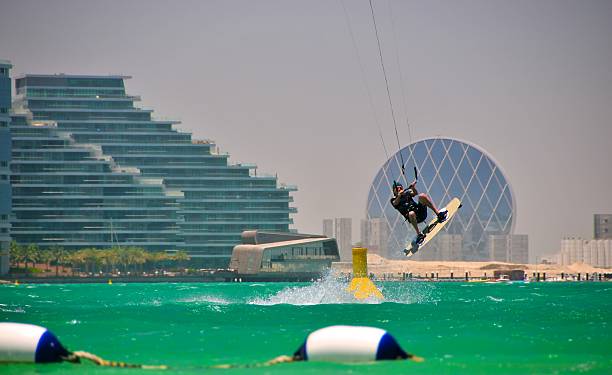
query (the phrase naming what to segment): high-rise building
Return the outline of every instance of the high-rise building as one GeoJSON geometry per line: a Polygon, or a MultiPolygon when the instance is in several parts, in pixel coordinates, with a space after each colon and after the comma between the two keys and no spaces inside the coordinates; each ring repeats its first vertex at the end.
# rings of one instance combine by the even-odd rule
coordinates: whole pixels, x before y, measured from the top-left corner
{"type": "Polygon", "coordinates": [[[334,218],[334,232],[336,240],[338,245],[340,256],[341,261],[351,261],[352,257],[352,218],[334,218]]]}
{"type": "Polygon", "coordinates": [[[508,250],[509,248],[508,261],[511,263],[515,263],[524,264],[529,263],[529,256],[528,235],[522,234],[514,234],[508,236],[509,240],[508,250]]]}
{"type": "Polygon", "coordinates": [[[334,233],[334,220],[332,219],[324,219],[323,222],[323,235],[329,238],[335,238],[334,233]]]}
{"type": "Polygon", "coordinates": [[[493,261],[504,262],[508,262],[508,240],[506,235],[490,235],[488,238],[489,260],[493,261]]]}
{"type": "Polygon", "coordinates": [[[12,66],[10,62],[5,60],[0,60],[0,275],[8,273],[9,267],[9,251],[11,239],[10,234],[10,222],[12,199],[10,181],[11,141],[10,123],[11,93],[11,87],[10,70],[12,66]]]}
{"type": "Polygon", "coordinates": [[[612,214],[594,214],[594,239],[612,239],[612,214]]]}
{"type": "MultiPolygon", "coordinates": [[[[462,207],[440,234],[462,235],[461,260],[488,260],[489,254],[486,244],[488,235],[507,235],[513,233],[516,205],[511,187],[501,168],[491,155],[481,148],[462,140],[441,137],[421,140],[404,147],[385,162],[376,175],[369,190],[366,210],[368,219],[381,218],[387,222],[390,229],[388,249],[391,258],[404,258],[402,250],[415,234],[413,229],[406,225],[405,218],[394,209],[389,201],[392,196],[392,185],[394,180],[399,180],[405,184],[412,182],[413,176],[404,177],[401,172],[402,162],[408,171],[414,165],[418,171],[417,191],[427,193],[438,207],[442,207],[454,197],[461,199],[462,207]]],[[[423,260],[433,254],[443,254],[440,250],[442,236],[438,235],[427,246],[427,252],[418,253],[412,258],[423,260]]],[[[429,220],[433,217],[431,210],[428,210],[429,220]]]]}
{"type": "Polygon", "coordinates": [[[242,231],[257,229],[287,233],[296,209],[289,206],[295,187],[278,184],[275,176],[255,175],[255,164],[228,164],[228,154],[218,154],[213,141],[192,139],[192,135],[175,129],[176,121],[153,119],[151,110],[139,108],[134,105],[139,97],[126,94],[123,76],[60,75],[27,75],[16,80],[15,117],[11,128],[13,133],[12,174],[14,205],[14,239],[21,243],[35,243],[42,247],[57,245],[69,249],[89,247],[139,246],[149,250],[186,250],[195,265],[206,267],[227,267],[234,245],[239,244],[242,231]]]}
{"type": "Polygon", "coordinates": [[[387,222],[383,219],[379,218],[372,218],[374,219],[364,220],[361,221],[361,240],[364,247],[368,248],[370,253],[374,253],[386,258],[388,257],[387,246],[389,234],[389,230],[387,222]]]}

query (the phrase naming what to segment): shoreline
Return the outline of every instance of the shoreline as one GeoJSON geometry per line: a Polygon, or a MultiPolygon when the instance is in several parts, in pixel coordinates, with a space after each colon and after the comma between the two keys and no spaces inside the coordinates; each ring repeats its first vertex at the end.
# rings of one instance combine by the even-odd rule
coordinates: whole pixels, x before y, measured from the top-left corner
{"type": "MultiPolygon", "coordinates": [[[[490,281],[495,280],[495,272],[516,270],[523,271],[530,281],[606,281],[612,279],[612,269],[603,269],[580,263],[564,266],[556,264],[517,264],[487,261],[472,262],[460,261],[418,261],[385,259],[376,254],[367,254],[367,272],[374,281],[436,281],[445,282],[490,281]]],[[[196,275],[150,276],[124,276],[110,275],[88,276],[56,276],[52,275],[36,276],[24,274],[6,275],[0,278],[0,284],[26,283],[31,284],[74,284],[97,283],[101,284],[116,283],[171,283],[246,282],[305,282],[314,281],[319,278],[309,274],[259,274],[251,275],[239,274],[230,270],[217,270],[196,275]]],[[[353,271],[352,262],[334,262],[331,267],[331,271],[342,277],[350,277],[353,271]]]]}
{"type": "MultiPolygon", "coordinates": [[[[496,271],[504,271],[521,270],[531,279],[536,279],[538,274],[547,279],[564,279],[568,277],[583,278],[594,275],[612,275],[612,269],[597,268],[583,263],[576,263],[565,266],[557,264],[519,264],[490,261],[427,261],[393,260],[384,258],[376,254],[367,254],[367,261],[368,273],[379,279],[394,279],[401,278],[405,273],[430,279],[432,274],[437,278],[448,278],[459,279],[465,279],[467,273],[468,278],[492,278],[496,271]]],[[[352,272],[352,264],[348,262],[333,263],[332,267],[336,272],[348,273],[352,272]]]]}

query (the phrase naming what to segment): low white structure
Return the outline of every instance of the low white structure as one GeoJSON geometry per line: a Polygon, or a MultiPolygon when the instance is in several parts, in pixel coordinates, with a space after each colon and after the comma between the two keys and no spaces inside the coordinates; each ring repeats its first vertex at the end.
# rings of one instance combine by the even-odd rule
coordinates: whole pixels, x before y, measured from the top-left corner
{"type": "Polygon", "coordinates": [[[323,236],[292,233],[278,233],[253,230],[242,232],[242,239],[243,243],[234,247],[230,264],[230,268],[236,271],[240,278],[271,280],[307,280],[319,277],[330,267],[332,262],[340,261],[338,247],[335,239],[323,236]]]}
{"type": "Polygon", "coordinates": [[[561,250],[559,256],[559,263],[562,265],[570,265],[577,262],[581,262],[595,267],[608,268],[612,268],[612,239],[604,239],[588,240],[577,237],[568,237],[561,240],[561,250]]]}

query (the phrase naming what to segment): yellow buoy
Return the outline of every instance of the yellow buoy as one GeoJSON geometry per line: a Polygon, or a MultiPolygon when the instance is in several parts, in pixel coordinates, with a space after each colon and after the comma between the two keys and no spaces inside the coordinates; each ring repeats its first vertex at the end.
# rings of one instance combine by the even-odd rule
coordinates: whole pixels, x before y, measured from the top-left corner
{"type": "Polygon", "coordinates": [[[108,281],[108,285],[112,285],[112,281],[110,278],[108,281]]]}
{"type": "Polygon", "coordinates": [[[14,285],[18,286],[19,284],[18,280],[15,280],[14,285]]]}
{"type": "Polygon", "coordinates": [[[367,248],[352,248],[353,264],[353,277],[347,291],[354,293],[352,294],[358,299],[364,299],[372,297],[383,299],[383,295],[373,282],[368,278],[367,271],[367,248]]]}

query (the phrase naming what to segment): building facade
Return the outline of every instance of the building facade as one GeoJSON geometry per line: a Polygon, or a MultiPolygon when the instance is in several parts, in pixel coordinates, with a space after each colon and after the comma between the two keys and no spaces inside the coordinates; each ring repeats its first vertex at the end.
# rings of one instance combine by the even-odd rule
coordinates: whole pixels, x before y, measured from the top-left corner
{"type": "Polygon", "coordinates": [[[323,222],[323,235],[329,238],[334,238],[334,220],[332,219],[324,219],[323,222]]]}
{"type": "Polygon", "coordinates": [[[338,246],[341,261],[351,261],[352,257],[352,218],[336,218],[332,219],[323,219],[323,235],[329,238],[335,238],[338,246]]]}
{"type": "Polygon", "coordinates": [[[241,244],[234,247],[230,264],[230,268],[236,272],[238,278],[250,280],[274,280],[283,281],[298,280],[307,281],[320,277],[331,268],[331,263],[339,260],[339,254],[336,240],[325,236],[294,233],[279,233],[259,231],[243,231],[241,244]]]}
{"type": "Polygon", "coordinates": [[[389,257],[387,246],[389,238],[389,228],[387,222],[381,218],[373,218],[375,219],[363,220],[361,222],[361,237],[362,245],[368,249],[370,253],[375,253],[385,258],[389,257]]]}
{"type": "Polygon", "coordinates": [[[529,245],[528,236],[523,234],[508,235],[509,246],[508,244],[509,249],[508,262],[512,263],[525,264],[529,263],[529,245]]]}
{"type": "Polygon", "coordinates": [[[11,94],[12,93],[11,86],[10,70],[12,66],[10,62],[5,60],[0,60],[0,275],[6,274],[9,269],[9,251],[11,239],[10,232],[10,221],[12,206],[12,198],[10,182],[11,142],[10,122],[11,94]]]}
{"type": "Polygon", "coordinates": [[[594,214],[594,239],[612,239],[612,214],[594,214]]]}
{"type": "Polygon", "coordinates": [[[489,260],[503,262],[525,264],[529,262],[528,241],[528,235],[490,235],[488,238],[489,260]]]}
{"type": "Polygon", "coordinates": [[[608,268],[612,268],[612,239],[600,239],[588,240],[577,237],[567,237],[561,240],[561,250],[559,254],[559,263],[562,265],[570,265],[576,263],[583,263],[591,265],[595,267],[608,268]]]}
{"type": "Polygon", "coordinates": [[[352,260],[352,218],[334,218],[334,236],[336,239],[338,245],[340,256],[340,260],[346,262],[352,260]]]}
{"type": "Polygon", "coordinates": [[[152,110],[139,108],[134,104],[141,98],[125,93],[125,76],[82,76],[62,75],[27,75],[16,80],[15,115],[11,128],[13,133],[12,176],[15,218],[13,222],[15,240],[21,243],[35,243],[42,247],[59,246],[69,249],[88,247],[137,246],[150,250],[186,250],[195,264],[204,267],[227,267],[233,247],[239,242],[242,231],[252,229],[287,232],[292,221],[290,215],[297,211],[290,205],[295,187],[278,184],[276,176],[255,175],[256,166],[251,164],[229,164],[227,154],[219,154],[213,141],[193,139],[191,134],[174,129],[176,122],[152,118],[152,110]]]}
{"type": "MultiPolygon", "coordinates": [[[[418,252],[413,258],[417,260],[440,260],[439,257],[449,257],[455,260],[489,260],[487,238],[491,235],[513,235],[516,207],[513,191],[505,175],[489,153],[477,146],[461,140],[450,138],[429,138],[409,144],[387,160],[376,174],[369,190],[366,209],[367,219],[381,218],[387,222],[390,232],[387,245],[389,258],[403,258],[402,250],[415,234],[414,230],[390,204],[393,180],[398,180],[405,184],[412,182],[412,165],[418,169],[418,179],[417,190],[427,193],[438,207],[442,207],[454,197],[461,199],[463,206],[442,232],[427,245],[427,251],[418,252]],[[402,159],[406,170],[411,172],[405,178],[401,172],[402,159]],[[460,251],[457,243],[458,235],[461,239],[460,251]],[[445,238],[444,234],[455,236],[445,238]]],[[[433,217],[430,210],[428,220],[433,217]]]]}

